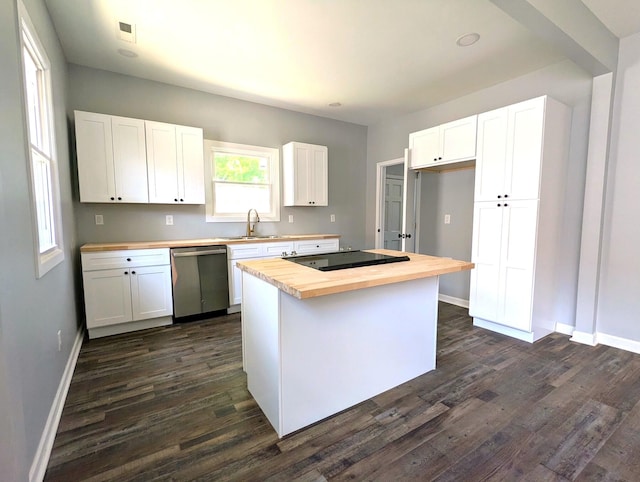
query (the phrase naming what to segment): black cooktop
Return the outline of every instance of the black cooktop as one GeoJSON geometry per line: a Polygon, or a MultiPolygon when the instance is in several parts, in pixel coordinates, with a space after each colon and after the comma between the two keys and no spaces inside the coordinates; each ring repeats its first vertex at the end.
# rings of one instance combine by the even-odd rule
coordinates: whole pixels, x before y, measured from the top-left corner
{"type": "Polygon", "coordinates": [[[322,271],[328,271],[390,263],[405,261],[410,261],[409,257],[405,255],[399,256],[393,256],[381,254],[358,250],[353,250],[311,255],[307,255],[288,257],[282,258],[287,260],[322,271]]]}

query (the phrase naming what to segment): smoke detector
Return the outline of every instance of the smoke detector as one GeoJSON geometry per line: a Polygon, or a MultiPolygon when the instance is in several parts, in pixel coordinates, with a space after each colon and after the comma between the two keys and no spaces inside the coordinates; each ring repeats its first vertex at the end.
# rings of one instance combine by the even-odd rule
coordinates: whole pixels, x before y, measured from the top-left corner
{"type": "Polygon", "coordinates": [[[121,21],[117,21],[117,37],[121,40],[132,43],[136,43],[136,28],[135,24],[129,22],[121,21]]]}

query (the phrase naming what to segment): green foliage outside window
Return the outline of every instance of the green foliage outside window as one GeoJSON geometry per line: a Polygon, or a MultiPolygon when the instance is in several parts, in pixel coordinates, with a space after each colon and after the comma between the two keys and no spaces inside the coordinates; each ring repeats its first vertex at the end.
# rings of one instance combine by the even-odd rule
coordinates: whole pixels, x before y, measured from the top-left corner
{"type": "Polygon", "coordinates": [[[218,181],[265,184],[269,182],[269,176],[268,163],[265,158],[221,153],[215,153],[214,158],[214,180],[218,181]]]}

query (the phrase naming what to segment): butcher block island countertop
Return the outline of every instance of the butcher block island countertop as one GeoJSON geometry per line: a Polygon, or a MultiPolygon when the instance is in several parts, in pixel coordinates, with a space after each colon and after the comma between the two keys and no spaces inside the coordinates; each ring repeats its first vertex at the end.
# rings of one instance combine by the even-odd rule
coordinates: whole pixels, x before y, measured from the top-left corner
{"type": "Polygon", "coordinates": [[[81,252],[93,252],[138,249],[169,248],[174,248],[200,246],[240,244],[253,243],[259,243],[313,239],[326,239],[339,238],[339,235],[331,234],[303,234],[299,235],[281,235],[249,237],[251,238],[235,237],[203,238],[195,239],[151,241],[127,242],[101,243],[89,243],[81,246],[81,252]]]}
{"type": "Polygon", "coordinates": [[[374,249],[366,251],[393,256],[406,255],[411,259],[409,261],[323,272],[280,258],[257,260],[248,260],[237,263],[238,268],[271,284],[286,293],[299,299],[304,299],[412,280],[436,276],[461,271],[469,270],[474,267],[473,263],[446,258],[382,249],[374,249]]]}

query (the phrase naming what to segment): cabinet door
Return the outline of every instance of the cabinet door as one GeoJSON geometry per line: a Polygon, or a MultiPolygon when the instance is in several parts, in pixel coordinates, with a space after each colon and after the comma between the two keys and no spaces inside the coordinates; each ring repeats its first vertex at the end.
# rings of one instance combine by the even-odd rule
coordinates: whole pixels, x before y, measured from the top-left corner
{"type": "Polygon", "coordinates": [[[440,139],[439,143],[441,153],[438,160],[444,163],[473,159],[476,157],[476,146],[477,114],[469,117],[444,124],[440,126],[440,139]]]}
{"type": "Polygon", "coordinates": [[[134,321],[155,318],[173,314],[171,275],[171,270],[169,265],[163,266],[137,267],[130,270],[131,290],[132,317],[134,321]]]}
{"type": "Polygon", "coordinates": [[[523,102],[509,107],[509,113],[507,141],[507,158],[505,176],[505,192],[512,199],[537,199],[539,195],[539,187],[542,153],[542,143],[544,120],[544,104],[545,98],[537,98],[530,101],[523,102]]]}
{"type": "Polygon", "coordinates": [[[492,320],[511,327],[526,331],[531,331],[534,265],[536,242],[537,218],[537,209],[538,201],[510,201],[503,209],[502,249],[500,266],[499,311],[496,319],[492,320]]]}
{"type": "Polygon", "coordinates": [[[186,204],[205,204],[204,156],[203,131],[199,128],[180,126],[176,126],[176,131],[177,153],[178,157],[177,162],[178,174],[179,202],[186,204]]]}
{"type": "Polygon", "coordinates": [[[311,150],[311,167],[309,170],[310,176],[308,180],[309,190],[311,194],[311,201],[314,206],[328,206],[328,149],[323,146],[313,146],[311,150]]]}
{"type": "Polygon", "coordinates": [[[174,125],[157,122],[145,121],[149,196],[149,203],[159,203],[174,204],[179,202],[178,190],[176,130],[174,125]]]}
{"type": "Polygon", "coordinates": [[[488,201],[502,199],[505,193],[505,174],[507,155],[508,107],[495,110],[478,115],[477,150],[475,184],[474,201],[488,201]]]}
{"type": "Polygon", "coordinates": [[[237,266],[237,262],[243,260],[228,260],[229,268],[229,287],[230,305],[240,304],[242,300],[242,272],[237,266]]]}
{"type": "Polygon", "coordinates": [[[415,168],[427,167],[440,160],[440,128],[438,126],[410,134],[409,138],[410,158],[410,168],[417,169],[415,168]]]}
{"type": "Polygon", "coordinates": [[[81,202],[95,202],[106,203],[115,201],[115,184],[112,137],[111,116],[87,112],[75,111],[75,128],[80,198],[81,202]]]}
{"type": "Polygon", "coordinates": [[[87,326],[89,329],[132,321],[132,311],[130,287],[130,275],[128,269],[112,269],[108,270],[87,271],[83,273],[84,290],[87,326]]]}
{"type": "Polygon", "coordinates": [[[503,238],[502,231],[504,208],[493,202],[479,202],[474,204],[472,251],[471,259],[475,266],[471,273],[469,312],[472,316],[492,321],[498,321],[498,315],[500,276],[501,246],[503,238]]]}
{"type": "Polygon", "coordinates": [[[111,120],[112,128],[113,149],[116,195],[116,201],[131,203],[148,203],[147,169],[145,139],[145,125],[143,120],[112,116],[111,120]]]}

